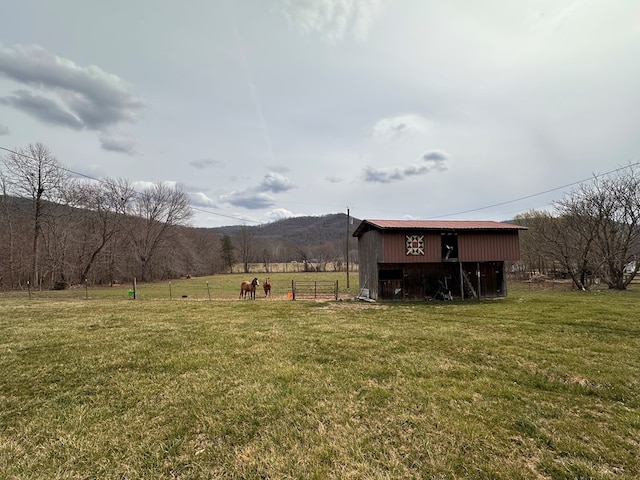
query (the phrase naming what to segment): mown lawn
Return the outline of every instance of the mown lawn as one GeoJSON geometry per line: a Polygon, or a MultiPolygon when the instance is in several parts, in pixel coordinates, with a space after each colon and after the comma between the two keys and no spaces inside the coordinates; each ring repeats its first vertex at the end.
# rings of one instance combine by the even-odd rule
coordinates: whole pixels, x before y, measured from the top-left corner
{"type": "Polygon", "coordinates": [[[347,301],[336,302],[215,300],[210,301],[116,300],[94,294],[88,300],[1,298],[0,303],[0,478],[195,479],[222,478],[486,478],[509,479],[640,478],[640,291],[606,292],[529,291],[512,286],[509,297],[501,301],[388,304],[347,301]]]}

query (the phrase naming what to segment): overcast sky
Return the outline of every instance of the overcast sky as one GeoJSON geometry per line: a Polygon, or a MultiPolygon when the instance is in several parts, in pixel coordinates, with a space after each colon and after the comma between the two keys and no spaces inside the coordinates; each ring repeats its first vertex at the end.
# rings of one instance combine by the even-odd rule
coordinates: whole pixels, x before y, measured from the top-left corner
{"type": "Polygon", "coordinates": [[[190,0],[185,2],[150,0],[77,1],[3,0],[0,18],[0,146],[12,149],[41,141],[67,169],[93,177],[126,178],[140,189],[151,183],[170,182],[184,188],[197,212],[193,225],[210,226],[265,223],[289,216],[347,212],[360,219],[471,219],[505,220],[531,209],[544,209],[568,189],[557,188],[640,161],[640,2],[636,0],[537,0],[190,0]]]}

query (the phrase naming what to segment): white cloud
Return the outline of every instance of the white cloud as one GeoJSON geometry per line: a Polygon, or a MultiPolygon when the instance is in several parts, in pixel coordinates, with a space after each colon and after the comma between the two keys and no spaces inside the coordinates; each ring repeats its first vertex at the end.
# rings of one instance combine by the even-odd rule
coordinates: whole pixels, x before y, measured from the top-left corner
{"type": "Polygon", "coordinates": [[[138,180],[137,181],[133,181],[132,180],[131,185],[135,191],[140,192],[144,191],[154,186],[154,182],[138,180]]]}
{"type": "Polygon", "coordinates": [[[3,135],[9,135],[10,132],[8,126],[0,124],[0,136],[3,135]]]}
{"type": "Polygon", "coordinates": [[[351,33],[358,41],[363,41],[367,38],[370,27],[378,13],[380,5],[379,0],[281,0],[281,8],[286,17],[294,28],[307,35],[320,34],[329,44],[336,44],[344,40],[351,33]]]}
{"type": "Polygon", "coordinates": [[[187,194],[189,198],[191,205],[198,207],[206,207],[210,208],[213,207],[217,207],[217,202],[214,200],[208,197],[205,193],[201,192],[193,192],[187,194]]]}
{"type": "Polygon", "coordinates": [[[408,114],[397,116],[380,119],[373,127],[371,133],[372,138],[392,141],[400,139],[404,137],[419,134],[423,134],[427,132],[429,128],[429,123],[425,117],[415,114],[408,114]]]}
{"type": "Polygon", "coordinates": [[[261,183],[257,188],[258,191],[265,192],[269,191],[270,192],[277,193],[289,190],[295,187],[291,183],[288,178],[284,176],[274,172],[266,174],[261,183]]]}
{"type": "Polygon", "coordinates": [[[293,217],[304,216],[303,214],[295,214],[289,210],[282,208],[277,208],[266,212],[266,216],[269,222],[273,222],[275,221],[293,217]]]}

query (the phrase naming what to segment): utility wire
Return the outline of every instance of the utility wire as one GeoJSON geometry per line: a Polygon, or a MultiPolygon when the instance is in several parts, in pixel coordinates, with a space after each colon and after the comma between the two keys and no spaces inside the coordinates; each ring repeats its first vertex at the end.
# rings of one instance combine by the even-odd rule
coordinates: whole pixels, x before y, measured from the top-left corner
{"type": "MultiPolygon", "coordinates": [[[[106,180],[98,178],[69,169],[60,164],[58,168],[73,175],[81,177],[109,186],[113,186],[113,184],[106,180]]],[[[227,218],[243,222],[249,222],[259,224],[261,223],[254,220],[250,220],[235,216],[223,214],[200,208],[190,205],[190,207],[194,210],[209,214],[227,218]]],[[[29,155],[19,152],[0,146],[0,150],[1,150],[26,158],[37,161],[37,159],[29,155]]],[[[134,195],[142,195],[142,193],[134,190],[134,195]]]]}
{"type": "Polygon", "coordinates": [[[231,219],[236,220],[242,222],[248,222],[257,224],[261,224],[262,222],[257,221],[240,217],[213,212],[213,211],[190,205],[192,209],[201,212],[214,215],[231,219]]]}
{"type": "MultiPolygon", "coordinates": [[[[472,209],[447,214],[431,217],[435,219],[460,215],[489,209],[536,197],[573,186],[629,168],[640,165],[640,161],[627,165],[584,179],[543,191],[514,199],[472,209]]],[[[191,205],[191,209],[205,213],[235,220],[242,222],[249,222],[258,224],[262,223],[260,222],[231,215],[228,215],[197,207],[191,205]]],[[[60,165],[61,169],[74,175],[79,176],[107,185],[112,185],[107,181],[74,171],[60,165]]],[[[4,151],[37,161],[37,159],[25,154],[0,146],[0,150],[4,151]]],[[[139,191],[134,193],[140,195],[139,191]]]]}
{"type": "Polygon", "coordinates": [[[505,205],[532,198],[580,184],[604,176],[609,175],[618,171],[640,165],[640,162],[636,162],[616,169],[581,180],[577,181],[557,187],[537,193],[498,203],[486,206],[468,210],[432,217],[435,218],[442,218],[460,215],[479,211],[505,205]]]}

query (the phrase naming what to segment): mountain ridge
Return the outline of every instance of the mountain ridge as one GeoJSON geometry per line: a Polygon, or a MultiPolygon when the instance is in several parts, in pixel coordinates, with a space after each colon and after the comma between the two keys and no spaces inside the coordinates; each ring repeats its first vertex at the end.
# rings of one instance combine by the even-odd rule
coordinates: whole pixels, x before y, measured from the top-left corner
{"type": "Polygon", "coordinates": [[[342,213],[335,213],[323,215],[291,217],[264,224],[252,226],[238,225],[205,228],[205,230],[216,234],[234,236],[245,230],[252,236],[264,240],[279,240],[298,245],[300,244],[314,246],[345,239],[347,235],[347,228],[349,237],[353,234],[360,220],[342,213]]]}

